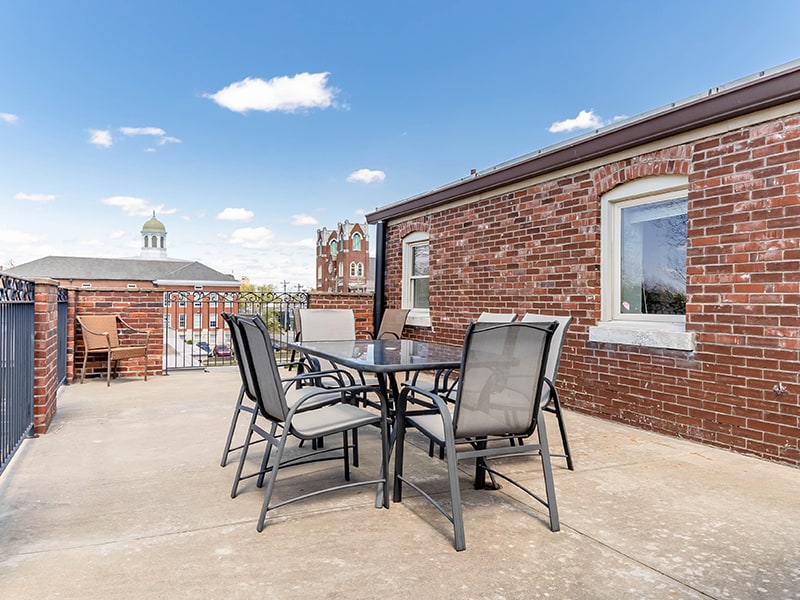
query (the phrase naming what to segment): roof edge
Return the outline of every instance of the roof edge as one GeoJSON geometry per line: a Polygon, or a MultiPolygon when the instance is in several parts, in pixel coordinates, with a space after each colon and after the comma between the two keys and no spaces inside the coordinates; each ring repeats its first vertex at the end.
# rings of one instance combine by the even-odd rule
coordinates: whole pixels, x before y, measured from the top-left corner
{"type": "Polygon", "coordinates": [[[800,99],[800,61],[795,61],[774,70],[764,71],[728,85],[711,88],[707,92],[595,131],[491,168],[475,175],[368,213],[366,217],[369,224],[396,218],[490,191],[504,186],[672,136],[800,99]]]}

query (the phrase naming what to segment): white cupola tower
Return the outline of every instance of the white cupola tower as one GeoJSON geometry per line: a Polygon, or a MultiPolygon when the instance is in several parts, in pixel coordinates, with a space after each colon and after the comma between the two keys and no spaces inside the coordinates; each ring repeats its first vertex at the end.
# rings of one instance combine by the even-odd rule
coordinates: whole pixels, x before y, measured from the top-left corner
{"type": "Polygon", "coordinates": [[[153,216],[143,226],[141,231],[142,241],[141,254],[142,258],[166,258],[166,228],[155,216],[155,211],[153,211],[153,216]]]}

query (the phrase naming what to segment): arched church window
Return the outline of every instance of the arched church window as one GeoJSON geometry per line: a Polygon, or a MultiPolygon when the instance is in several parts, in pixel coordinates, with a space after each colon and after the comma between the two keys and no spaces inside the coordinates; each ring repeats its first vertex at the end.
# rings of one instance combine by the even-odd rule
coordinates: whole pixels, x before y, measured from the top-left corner
{"type": "Polygon", "coordinates": [[[362,236],[358,233],[354,233],[351,239],[352,239],[352,250],[356,251],[360,251],[361,249],[362,236]]]}

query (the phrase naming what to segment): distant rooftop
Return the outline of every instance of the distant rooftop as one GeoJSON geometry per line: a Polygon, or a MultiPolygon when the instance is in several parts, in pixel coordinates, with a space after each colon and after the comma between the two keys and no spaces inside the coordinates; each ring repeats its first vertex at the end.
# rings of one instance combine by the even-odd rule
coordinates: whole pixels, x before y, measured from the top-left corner
{"type": "Polygon", "coordinates": [[[47,277],[59,280],[127,280],[161,282],[177,281],[214,282],[222,284],[230,283],[239,284],[233,275],[222,273],[199,262],[176,259],[111,258],[72,257],[63,256],[49,256],[7,269],[5,273],[25,278],[47,277]]]}

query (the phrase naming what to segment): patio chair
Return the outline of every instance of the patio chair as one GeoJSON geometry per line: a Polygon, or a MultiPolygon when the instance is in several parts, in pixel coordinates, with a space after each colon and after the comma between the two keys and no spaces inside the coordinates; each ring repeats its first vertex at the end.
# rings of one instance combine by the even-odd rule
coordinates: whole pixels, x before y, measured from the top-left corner
{"type": "Polygon", "coordinates": [[[408,309],[386,309],[382,317],[379,329],[374,339],[400,339],[410,310],[408,309]]]}
{"type": "MultiPolygon", "coordinates": [[[[254,423],[258,415],[254,385],[251,378],[247,358],[241,338],[240,328],[235,324],[240,315],[228,313],[222,313],[222,317],[228,325],[242,382],[232,417],[220,465],[225,468],[230,453],[244,448],[245,445],[251,445],[264,441],[263,437],[253,441],[251,434],[246,435],[245,442],[241,445],[233,447],[233,437],[242,412],[250,415],[250,424],[254,423]]],[[[288,401],[291,405],[296,400],[300,393],[299,388],[289,387],[286,392],[288,401]]],[[[339,400],[340,394],[332,392],[325,396],[319,396],[315,405],[323,403],[327,400],[339,400]]],[[[280,363],[279,366],[304,366],[300,361],[293,363],[280,363]]],[[[302,393],[322,389],[316,387],[312,390],[307,384],[302,393]]],[[[299,377],[285,378],[298,383],[304,381],[299,377]]],[[[251,476],[243,477],[240,472],[237,476],[237,482],[251,476]]],[[[247,317],[264,323],[258,316],[248,316],[247,317]]],[[[336,382],[340,384],[339,374],[332,374],[337,377],[336,382]]],[[[317,377],[323,377],[329,374],[317,374],[317,377]]],[[[357,467],[357,459],[353,459],[357,467]]]]}
{"type": "Polygon", "coordinates": [[[148,351],[150,336],[149,330],[143,330],[134,328],[124,321],[120,315],[111,314],[101,315],[81,315],[75,317],[80,325],[84,348],[80,384],[84,383],[88,354],[96,354],[103,355],[107,363],[106,376],[108,387],[112,376],[112,362],[115,376],[118,361],[127,359],[144,357],[144,380],[147,381],[148,351]],[[144,336],[144,342],[137,344],[124,344],[120,342],[120,330],[128,331],[133,336],[144,336]]]}
{"type": "Polygon", "coordinates": [[[543,388],[541,404],[542,410],[549,412],[556,415],[563,447],[564,453],[551,454],[551,456],[562,457],[566,459],[568,470],[574,470],[573,460],[569,445],[561,407],[556,386],[556,379],[562,351],[566,334],[573,319],[569,316],[548,315],[528,313],[522,317],[522,322],[548,322],[557,321],[559,326],[553,335],[545,376],[546,384],[543,388]]]}
{"type": "MultiPolygon", "coordinates": [[[[300,326],[300,341],[324,341],[355,340],[357,336],[354,312],[350,309],[297,309],[300,326]]],[[[313,357],[304,357],[314,370],[325,370],[340,369],[342,368],[326,360],[313,357]]],[[[377,379],[367,381],[361,373],[351,369],[342,369],[349,372],[354,381],[370,385],[377,386],[377,379]]]]}
{"type": "MultiPolygon", "coordinates": [[[[225,467],[230,453],[242,449],[243,445],[233,447],[233,437],[242,412],[251,415],[251,422],[256,419],[258,411],[252,386],[246,384],[249,374],[245,365],[246,357],[243,353],[243,347],[239,338],[239,331],[232,321],[238,316],[224,311],[221,315],[228,326],[234,353],[237,358],[237,363],[242,381],[232,417],[221,460],[220,466],[225,467]]],[[[289,368],[303,366],[302,361],[294,361],[286,363],[282,363],[278,365],[289,368]]]]}
{"type": "MultiPolygon", "coordinates": [[[[331,389],[300,388],[302,393],[290,406],[285,392],[291,384],[281,380],[268,331],[261,321],[251,318],[239,317],[233,321],[239,329],[249,375],[247,382],[252,388],[260,415],[270,423],[269,430],[261,427],[258,422],[251,422],[248,434],[256,433],[266,439],[267,446],[262,463],[261,474],[269,473],[262,506],[257,524],[257,531],[263,531],[267,512],[288,504],[327,492],[358,486],[380,484],[381,502],[375,504],[388,509],[388,427],[386,401],[380,401],[380,415],[346,402],[352,395],[367,393],[381,395],[380,391],[366,386],[343,386],[338,389],[338,400],[331,400],[331,389]],[[342,459],[347,483],[305,493],[271,505],[272,497],[279,472],[284,468],[322,459],[342,459]],[[380,477],[370,480],[350,482],[348,432],[367,425],[379,425],[381,434],[381,466],[380,477]],[[297,457],[284,460],[287,439],[291,436],[301,440],[312,440],[339,433],[343,436],[343,446],[319,448],[297,457]],[[343,451],[340,456],[322,456],[339,450],[343,451]],[[271,465],[268,464],[273,448],[275,452],[271,465]]],[[[243,447],[232,496],[236,496],[236,487],[246,459],[249,445],[243,447]]]]}
{"type": "Polygon", "coordinates": [[[466,332],[461,365],[461,375],[452,416],[446,399],[440,395],[411,386],[405,387],[401,393],[401,402],[412,394],[424,396],[432,403],[433,409],[408,410],[403,419],[398,417],[394,485],[394,502],[402,501],[402,484],[407,484],[419,492],[450,520],[454,529],[454,547],[459,551],[466,548],[461,497],[458,478],[458,460],[476,459],[475,488],[484,488],[486,472],[509,482],[540,502],[548,509],[550,530],[558,531],[560,527],[546,431],[540,408],[549,348],[556,323],[547,324],[514,322],[501,324],[473,322],[466,332]],[[450,494],[450,507],[449,511],[418,485],[407,479],[403,472],[406,429],[410,426],[439,445],[444,445],[450,494]],[[497,457],[531,454],[541,457],[545,491],[545,499],[498,470],[486,459],[497,457]],[[521,446],[510,445],[508,441],[521,437],[528,437],[538,431],[538,443],[521,446]]]}

